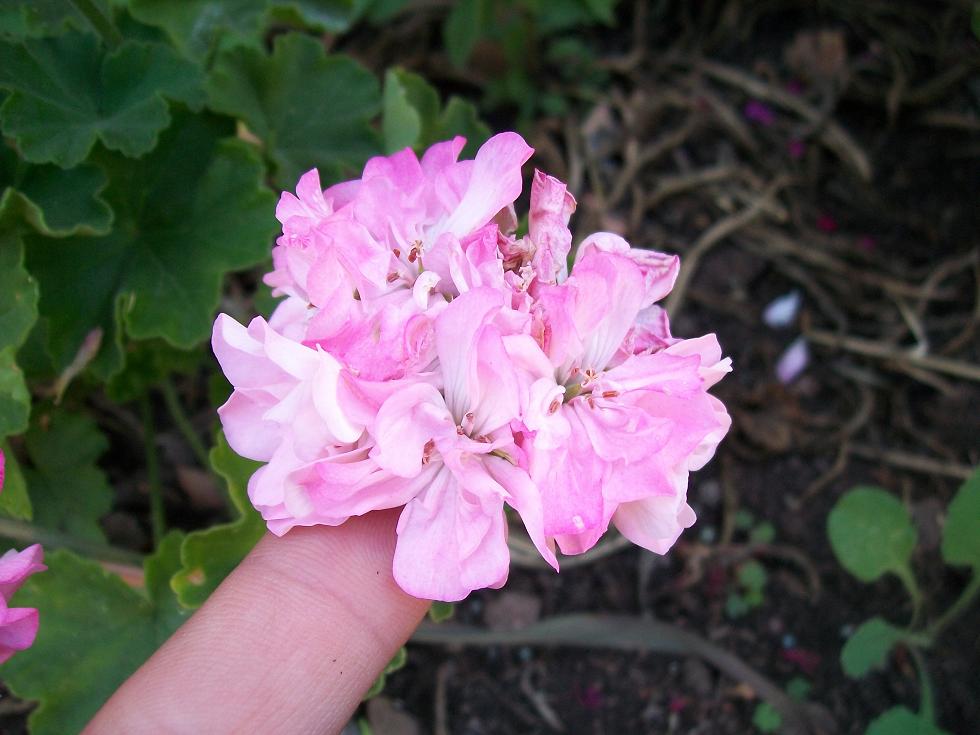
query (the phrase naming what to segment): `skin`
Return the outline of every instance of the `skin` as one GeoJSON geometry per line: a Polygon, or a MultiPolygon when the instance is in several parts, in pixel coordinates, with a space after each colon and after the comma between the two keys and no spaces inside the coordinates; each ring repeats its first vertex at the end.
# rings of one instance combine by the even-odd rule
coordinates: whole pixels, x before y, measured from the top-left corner
{"type": "Polygon", "coordinates": [[[129,732],[178,733],[340,733],[369,687],[418,624],[431,603],[404,594],[391,576],[398,510],[371,513],[336,527],[296,528],[280,539],[268,534],[207,601],[107,702],[84,731],[84,735],[129,732]]]}

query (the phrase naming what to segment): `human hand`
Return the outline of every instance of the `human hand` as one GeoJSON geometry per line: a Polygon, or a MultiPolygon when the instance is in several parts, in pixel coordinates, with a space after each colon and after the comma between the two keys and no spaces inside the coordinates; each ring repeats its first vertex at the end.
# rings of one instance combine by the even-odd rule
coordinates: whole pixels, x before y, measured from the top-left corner
{"type": "Polygon", "coordinates": [[[85,735],[128,732],[167,733],[338,733],[346,724],[370,686],[419,623],[430,603],[405,594],[391,578],[397,511],[384,511],[352,519],[340,527],[296,528],[280,539],[268,534],[210,598],[104,705],[84,731],[85,735]]]}

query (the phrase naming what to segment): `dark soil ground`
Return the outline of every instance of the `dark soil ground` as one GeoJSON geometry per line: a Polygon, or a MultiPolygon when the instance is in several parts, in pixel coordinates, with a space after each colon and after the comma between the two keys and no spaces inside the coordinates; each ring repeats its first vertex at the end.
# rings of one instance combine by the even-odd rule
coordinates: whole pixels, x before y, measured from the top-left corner
{"type": "MultiPolygon", "coordinates": [[[[515,568],[504,592],[479,592],[457,607],[457,620],[491,628],[573,612],[609,612],[667,620],[720,645],[782,687],[798,676],[808,682],[814,731],[859,735],[876,716],[896,703],[917,710],[919,691],[910,654],[900,648],[884,670],[854,682],[843,675],[838,654],[850,630],[876,614],[901,624],[912,614],[907,594],[893,577],[865,586],[839,568],[826,539],[826,516],[838,497],[856,484],[879,484],[904,498],[915,511],[921,543],[914,560],[929,615],[937,616],[969,580],[940,562],[938,543],[943,513],[965,470],[979,461],[978,296],[980,45],[970,32],[967,6],[948,3],[623,3],[617,30],[593,38],[610,78],[573,116],[540,121],[530,135],[540,168],[569,179],[581,205],[573,223],[580,237],[598,228],[619,231],[636,245],[678,252],[697,262],[683,295],[671,304],[677,336],[716,332],[736,369],[716,390],[735,418],[732,432],[709,467],[692,477],[690,499],[700,519],[665,559],[631,547],[559,574],[515,568]],[[763,604],[735,618],[725,612],[738,569],[750,557],[762,563],[768,574],[763,604]],[[779,382],[774,367],[782,351],[800,334],[808,335],[811,362],[790,385],[779,382]],[[804,298],[799,320],[780,330],[762,323],[764,305],[795,288],[804,298]],[[973,379],[952,375],[908,356],[915,347],[973,368],[973,379]],[[771,542],[752,543],[744,510],[775,531],[771,542]],[[745,106],[764,102],[762,114],[745,106]]],[[[658,654],[528,647],[449,648],[411,646],[408,666],[390,678],[382,707],[406,712],[423,733],[752,733],[757,692],[697,659],[658,654]]],[[[927,657],[942,727],[956,734],[980,732],[980,634],[974,610],[948,629],[927,657]]],[[[439,61],[420,59],[420,68],[438,80],[439,61]]]]}

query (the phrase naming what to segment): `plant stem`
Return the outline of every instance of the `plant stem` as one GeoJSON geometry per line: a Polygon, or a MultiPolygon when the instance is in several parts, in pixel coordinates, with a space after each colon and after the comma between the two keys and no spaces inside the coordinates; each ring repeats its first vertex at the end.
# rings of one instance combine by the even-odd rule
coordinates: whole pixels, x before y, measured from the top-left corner
{"type": "Polygon", "coordinates": [[[980,572],[974,571],[972,579],[955,602],[928,628],[928,635],[935,640],[947,626],[960,615],[968,609],[980,592],[980,572]]]}
{"type": "Polygon", "coordinates": [[[171,381],[167,378],[160,386],[164,399],[166,407],[174,423],[193,452],[198,461],[204,469],[210,470],[209,454],[207,449],[192,425],[180,401],[176,391],[171,381]]]}
{"type": "Polygon", "coordinates": [[[80,538],[52,529],[42,528],[26,522],[0,518],[0,536],[24,543],[39,543],[48,548],[64,548],[97,560],[116,563],[142,565],[142,558],[140,554],[101,543],[80,538]]]}
{"type": "Polygon", "coordinates": [[[912,619],[907,628],[911,629],[915,628],[918,623],[921,611],[922,603],[922,598],[914,575],[908,566],[902,566],[894,570],[896,574],[902,582],[906,589],[913,603],[913,612],[912,619]]]}
{"type": "Polygon", "coordinates": [[[910,647],[909,650],[915,663],[917,668],[920,688],[920,704],[919,713],[922,718],[927,720],[931,723],[935,723],[934,695],[931,683],[926,666],[925,658],[920,650],[914,647],[910,647]]]}
{"type": "Polygon", "coordinates": [[[152,407],[149,397],[145,395],[140,399],[140,408],[143,420],[144,442],[149,489],[151,524],[154,545],[158,544],[165,534],[166,528],[165,511],[160,480],[159,463],[156,446],[152,407]]]}
{"type": "Polygon", "coordinates": [[[97,0],[70,0],[71,3],[81,15],[83,15],[109,48],[115,50],[124,40],[121,34],[112,21],[111,16],[105,12],[97,0]]]}

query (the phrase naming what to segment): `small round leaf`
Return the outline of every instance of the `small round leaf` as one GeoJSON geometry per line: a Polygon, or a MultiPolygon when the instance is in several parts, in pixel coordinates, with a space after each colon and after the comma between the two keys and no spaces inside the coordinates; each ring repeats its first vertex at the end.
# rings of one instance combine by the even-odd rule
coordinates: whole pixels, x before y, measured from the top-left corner
{"type": "Polygon", "coordinates": [[[887,572],[906,569],[918,537],[908,513],[902,503],[891,493],[877,487],[857,487],[848,492],[837,502],[828,518],[828,536],[834,552],[842,566],[860,580],[867,583],[874,582],[887,572]]]}
{"type": "Polygon", "coordinates": [[[902,631],[878,616],[863,623],[847,641],[841,652],[841,664],[846,674],[853,678],[863,677],[873,669],[883,667],[892,648],[903,636],[902,631]]]}
{"type": "Polygon", "coordinates": [[[918,714],[914,713],[905,707],[894,707],[881,715],[872,722],[866,731],[864,735],[949,735],[941,729],[932,722],[918,714]]]}
{"type": "Polygon", "coordinates": [[[978,468],[968,480],[962,485],[948,508],[946,524],[943,531],[942,554],[945,561],[952,565],[970,566],[980,573],[980,468],[978,468]]]}

